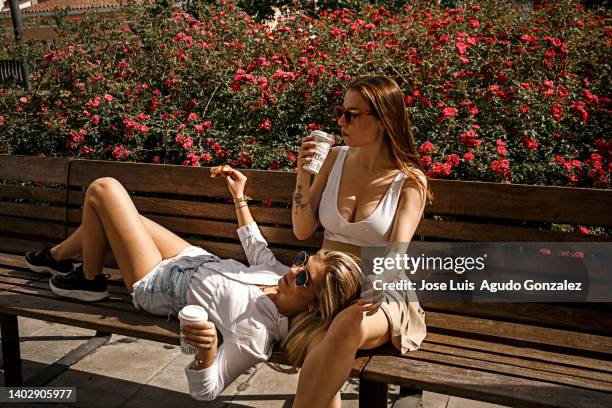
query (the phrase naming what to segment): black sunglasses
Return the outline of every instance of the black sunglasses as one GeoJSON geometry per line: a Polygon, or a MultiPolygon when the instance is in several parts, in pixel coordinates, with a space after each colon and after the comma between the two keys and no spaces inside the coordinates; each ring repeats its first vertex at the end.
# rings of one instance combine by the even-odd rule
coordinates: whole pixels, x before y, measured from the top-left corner
{"type": "Polygon", "coordinates": [[[309,284],[310,280],[310,275],[308,271],[305,266],[308,260],[309,256],[305,251],[300,251],[296,256],[293,263],[294,268],[299,266],[300,270],[296,276],[296,281],[295,279],[296,286],[301,287],[305,287],[309,284]]]}

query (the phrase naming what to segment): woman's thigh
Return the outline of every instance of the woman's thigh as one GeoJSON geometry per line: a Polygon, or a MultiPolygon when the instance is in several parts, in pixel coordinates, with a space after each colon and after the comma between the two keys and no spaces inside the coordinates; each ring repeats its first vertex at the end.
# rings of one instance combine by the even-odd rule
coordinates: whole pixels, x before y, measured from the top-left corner
{"type": "Polygon", "coordinates": [[[162,256],[156,244],[139,213],[124,187],[117,180],[110,178],[103,178],[94,181],[89,187],[86,194],[86,204],[92,205],[103,226],[105,234],[123,277],[126,286],[131,290],[134,283],[146,275],[157,265],[161,262],[162,256]]]}
{"type": "Polygon", "coordinates": [[[159,224],[141,215],[144,224],[152,238],[163,260],[164,259],[172,258],[177,255],[187,248],[191,246],[191,244],[180,237],[159,224]]]}

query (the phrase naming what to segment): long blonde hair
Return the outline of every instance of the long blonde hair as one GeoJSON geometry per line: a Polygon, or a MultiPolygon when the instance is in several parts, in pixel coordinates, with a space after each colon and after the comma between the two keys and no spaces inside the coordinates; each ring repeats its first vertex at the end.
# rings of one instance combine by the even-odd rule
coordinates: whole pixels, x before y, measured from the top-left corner
{"type": "Polygon", "coordinates": [[[385,136],[391,149],[393,161],[397,168],[406,174],[409,185],[417,186],[422,195],[431,201],[433,197],[426,183],[422,181],[418,174],[418,170],[425,174],[412,132],[412,125],[408,117],[408,113],[405,107],[404,97],[400,87],[394,80],[385,76],[374,75],[360,76],[349,84],[348,89],[359,92],[368,103],[378,119],[382,122],[385,130],[385,136]]]}
{"type": "Polygon", "coordinates": [[[293,367],[299,367],[302,363],[306,353],[307,347],[317,334],[328,328],[335,316],[359,297],[363,277],[361,261],[357,257],[343,252],[320,249],[318,253],[325,265],[325,274],[318,295],[319,310],[312,312],[304,312],[293,318],[290,331],[281,345],[293,367]]]}

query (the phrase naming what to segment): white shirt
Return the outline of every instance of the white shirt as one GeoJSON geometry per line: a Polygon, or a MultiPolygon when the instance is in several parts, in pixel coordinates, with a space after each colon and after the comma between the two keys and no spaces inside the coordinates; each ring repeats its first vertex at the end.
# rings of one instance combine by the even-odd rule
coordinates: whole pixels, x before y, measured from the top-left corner
{"type": "Polygon", "coordinates": [[[274,342],[282,340],[287,336],[289,322],[287,317],[280,314],[275,305],[256,285],[276,285],[278,281],[291,268],[277,261],[257,226],[254,222],[238,229],[237,232],[249,263],[248,267],[233,259],[226,259],[201,265],[191,279],[187,294],[187,303],[203,306],[208,312],[210,321],[214,323],[223,338],[223,343],[218,349],[215,363],[210,367],[198,371],[190,369],[191,363],[185,367],[190,395],[197,400],[212,401],[235,379],[250,367],[260,362],[266,361],[270,358],[274,342]]]}

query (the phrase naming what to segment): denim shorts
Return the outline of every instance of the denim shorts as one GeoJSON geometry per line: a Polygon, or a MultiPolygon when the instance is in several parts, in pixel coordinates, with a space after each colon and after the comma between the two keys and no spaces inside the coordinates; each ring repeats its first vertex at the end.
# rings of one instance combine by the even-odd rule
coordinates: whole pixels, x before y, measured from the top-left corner
{"type": "Polygon", "coordinates": [[[134,283],[132,297],[133,303],[136,308],[155,315],[165,316],[176,315],[186,304],[187,292],[191,278],[201,264],[192,262],[194,257],[204,256],[204,262],[219,262],[219,258],[201,248],[194,246],[190,246],[174,257],[163,260],[144,277],[134,283]]]}

